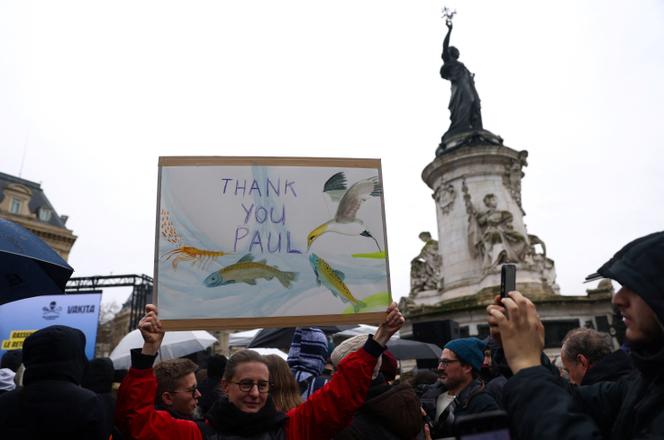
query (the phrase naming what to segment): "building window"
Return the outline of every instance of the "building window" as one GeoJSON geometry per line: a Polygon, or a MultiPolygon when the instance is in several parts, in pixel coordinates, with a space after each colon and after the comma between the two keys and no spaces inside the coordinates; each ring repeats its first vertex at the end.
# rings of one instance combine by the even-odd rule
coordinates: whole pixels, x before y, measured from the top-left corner
{"type": "Polygon", "coordinates": [[[569,331],[580,327],[578,318],[573,320],[562,320],[544,321],[543,323],[545,330],[545,348],[557,348],[562,346],[562,340],[569,331]]]}
{"type": "Polygon", "coordinates": [[[12,198],[10,208],[10,212],[13,214],[20,214],[21,208],[21,200],[14,198],[12,198]]]}
{"type": "Polygon", "coordinates": [[[38,216],[41,221],[48,222],[51,218],[51,210],[47,208],[39,208],[38,212],[38,216]]]}

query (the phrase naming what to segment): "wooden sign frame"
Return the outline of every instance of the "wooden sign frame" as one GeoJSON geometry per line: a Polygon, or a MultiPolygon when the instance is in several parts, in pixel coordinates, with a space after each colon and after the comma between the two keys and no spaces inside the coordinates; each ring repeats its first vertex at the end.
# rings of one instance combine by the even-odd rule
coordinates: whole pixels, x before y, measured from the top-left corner
{"type": "Polygon", "coordinates": [[[381,165],[380,159],[279,157],[160,157],[156,218],[153,301],[159,305],[161,320],[167,330],[311,326],[383,322],[391,296],[381,165]],[[352,206],[349,200],[359,203],[359,209],[345,209],[348,218],[338,223],[341,204],[352,206]]]}

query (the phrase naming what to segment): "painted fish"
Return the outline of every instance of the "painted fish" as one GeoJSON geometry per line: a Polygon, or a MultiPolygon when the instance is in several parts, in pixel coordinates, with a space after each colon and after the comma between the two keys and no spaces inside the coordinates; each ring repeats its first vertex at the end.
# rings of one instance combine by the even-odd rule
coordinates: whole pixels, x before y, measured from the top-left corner
{"type": "Polygon", "coordinates": [[[344,282],[345,275],[342,271],[335,270],[324,260],[312,252],[309,257],[309,261],[314,271],[318,285],[323,285],[344,302],[350,302],[353,306],[354,311],[358,312],[361,307],[366,307],[365,303],[355,298],[344,282]]]}
{"type": "Polygon", "coordinates": [[[265,279],[269,281],[276,277],[283,287],[289,288],[298,275],[294,272],[287,272],[279,270],[276,266],[267,265],[265,259],[256,262],[252,261],[254,257],[250,254],[246,254],[237,262],[212,273],[204,279],[204,284],[208,287],[213,287],[237,283],[245,283],[251,285],[255,285],[258,279],[265,279]]]}

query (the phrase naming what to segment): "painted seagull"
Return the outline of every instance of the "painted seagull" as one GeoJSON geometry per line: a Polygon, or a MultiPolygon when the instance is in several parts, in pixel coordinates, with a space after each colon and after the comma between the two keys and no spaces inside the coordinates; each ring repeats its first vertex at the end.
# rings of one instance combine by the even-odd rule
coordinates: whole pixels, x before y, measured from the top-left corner
{"type": "Polygon", "coordinates": [[[333,201],[340,201],[334,218],[313,229],[307,236],[307,248],[309,249],[314,241],[323,234],[329,232],[352,236],[358,235],[372,238],[380,251],[382,251],[377,241],[366,228],[362,220],[356,217],[357,212],[363,202],[370,197],[379,197],[382,193],[382,188],[377,176],[367,178],[357,181],[348,189],[345,175],[342,171],[331,176],[324,185],[323,192],[329,195],[333,201]]]}

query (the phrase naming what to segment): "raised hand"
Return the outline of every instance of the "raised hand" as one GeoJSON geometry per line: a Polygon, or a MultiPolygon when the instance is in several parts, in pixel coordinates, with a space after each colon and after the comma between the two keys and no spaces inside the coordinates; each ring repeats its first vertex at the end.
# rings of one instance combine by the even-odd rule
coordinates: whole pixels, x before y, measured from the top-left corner
{"type": "Polygon", "coordinates": [[[496,310],[505,315],[507,310],[502,306],[500,295],[496,295],[494,299],[494,303],[490,305],[486,308],[488,315],[488,322],[489,326],[490,334],[494,340],[498,343],[501,347],[502,345],[500,330],[498,326],[498,322],[496,318],[492,315],[491,311],[496,310]]]}
{"type": "Polygon", "coordinates": [[[544,343],[544,328],[534,305],[530,300],[517,291],[509,292],[508,297],[501,300],[504,310],[497,306],[489,306],[488,311],[492,318],[492,323],[498,327],[505,356],[511,370],[515,374],[522,369],[542,364],[540,358],[544,343]]]}
{"type": "Polygon", "coordinates": [[[386,317],[382,324],[378,328],[373,339],[384,347],[391,337],[393,335],[402,327],[405,322],[405,319],[399,310],[395,301],[386,309],[386,317]]]}
{"type": "Polygon", "coordinates": [[[142,354],[154,355],[158,352],[165,333],[158,318],[158,307],[152,304],[147,304],[145,309],[146,313],[144,317],[139,322],[138,327],[144,340],[144,344],[142,350],[142,354]]]}

